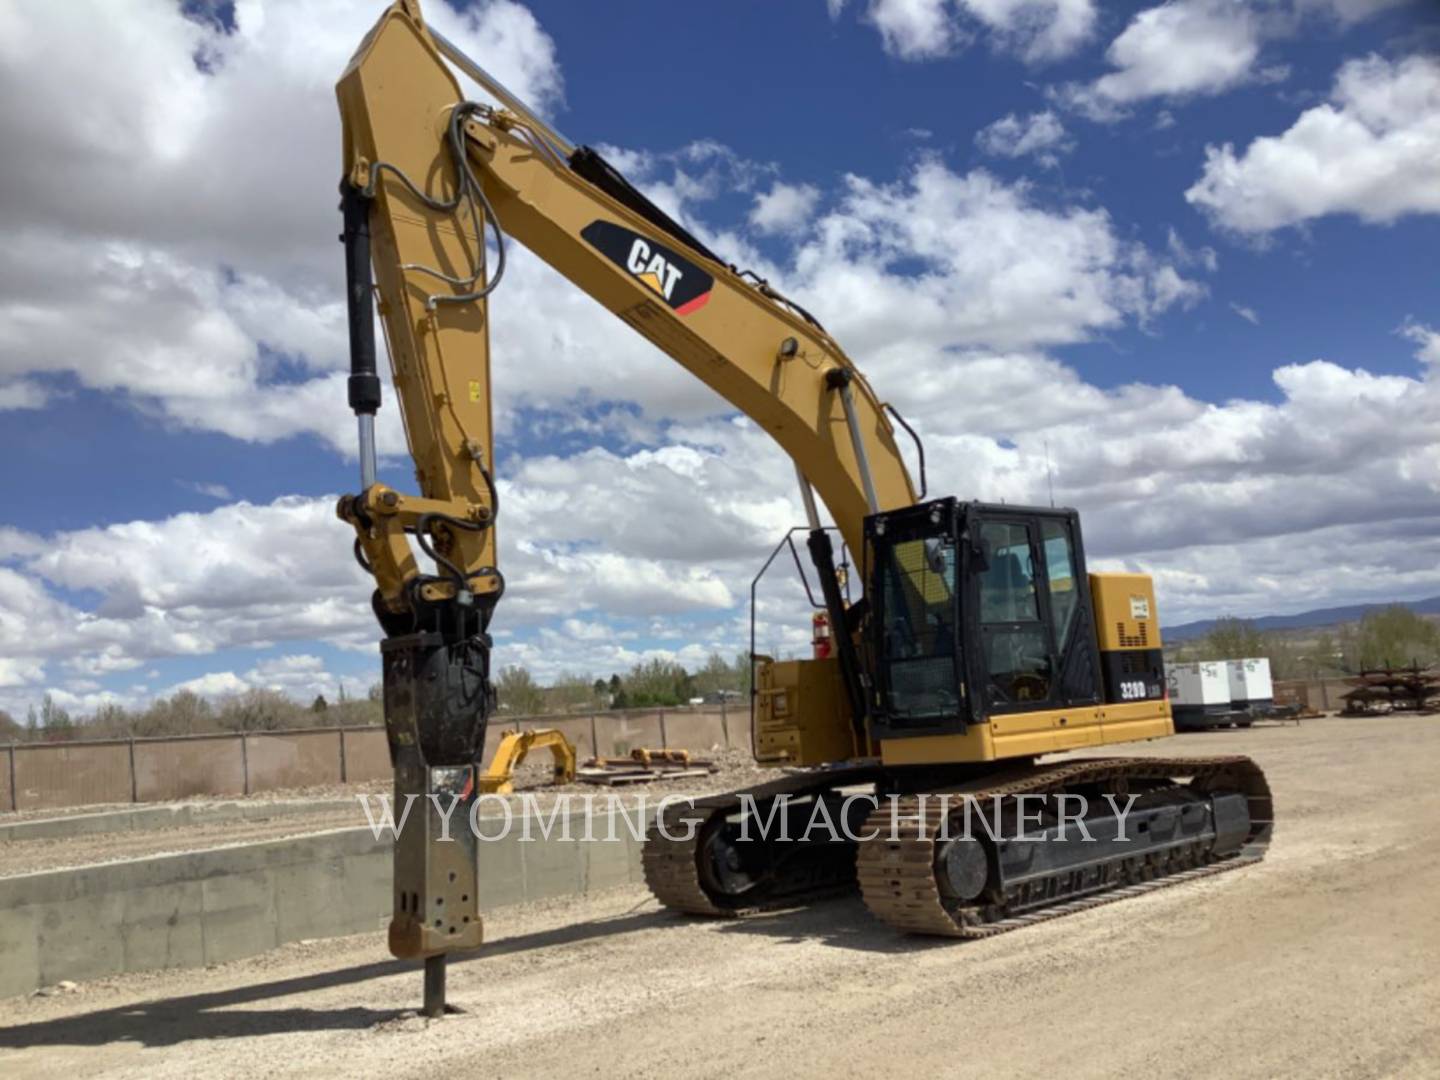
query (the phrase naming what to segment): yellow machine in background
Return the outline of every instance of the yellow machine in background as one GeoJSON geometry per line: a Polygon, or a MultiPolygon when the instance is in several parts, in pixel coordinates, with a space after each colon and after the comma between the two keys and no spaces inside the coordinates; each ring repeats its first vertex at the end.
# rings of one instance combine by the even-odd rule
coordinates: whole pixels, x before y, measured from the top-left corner
{"type": "Polygon", "coordinates": [[[562,733],[554,728],[508,732],[502,738],[489,765],[479,778],[479,793],[484,794],[509,794],[513,792],[515,772],[532,750],[550,749],[553,759],[553,782],[558,784],[572,782],[576,779],[577,757],[574,747],[562,733]]]}
{"type": "MultiPolygon", "coordinates": [[[[857,885],[876,916],[905,931],[978,938],[1085,905],[1118,888],[1137,890],[1258,858],[1272,828],[1269,790],[1248,758],[1134,759],[1103,757],[1042,764],[1041,755],[1170,735],[1156,604],[1148,576],[1088,572],[1078,513],[1072,510],[926,498],[923,446],[814,317],[755,274],[732,267],[644,196],[593,148],[573,145],[425,22],[416,0],[390,6],[356,52],[337,87],[344,131],[342,177],[352,356],[350,402],[360,423],[362,490],[341,500],[338,513],[356,529],[358,558],[376,576],[375,611],[382,627],[386,720],[399,796],[474,793],[493,698],[489,626],[505,587],[494,553],[500,509],[494,478],[487,304],[503,280],[506,248],[518,241],[768,432],[794,462],[834,655],[819,660],[756,660],[754,714],[757,756],[806,769],[756,789],[703,800],[687,812],[699,827],[652,830],[644,852],[645,877],[657,898],[676,910],[734,917],[857,885]],[[373,418],[380,401],[371,300],[377,291],[420,494],[403,494],[375,481],[373,418]],[[1045,846],[936,838],[935,797],[948,792],[994,800],[1007,821],[1035,798],[1045,846]],[[890,812],[889,827],[788,843],[750,836],[749,817],[827,814],[849,821],[858,788],[890,812]],[[1131,800],[1126,814],[1096,810],[1085,823],[1103,842],[1088,847],[1054,828],[1069,796],[1103,807],[1107,797],[1131,800]],[[859,565],[859,598],[847,597],[835,556],[837,538],[859,565]],[[485,89],[497,104],[466,102],[447,60],[485,89]],[[895,423],[917,442],[919,490],[898,448],[895,423]],[[823,524],[817,494],[835,525],[823,524]]],[[[427,958],[427,1011],[442,1007],[444,952],[481,944],[473,847],[442,851],[434,813],[397,841],[392,951],[427,958]]]]}

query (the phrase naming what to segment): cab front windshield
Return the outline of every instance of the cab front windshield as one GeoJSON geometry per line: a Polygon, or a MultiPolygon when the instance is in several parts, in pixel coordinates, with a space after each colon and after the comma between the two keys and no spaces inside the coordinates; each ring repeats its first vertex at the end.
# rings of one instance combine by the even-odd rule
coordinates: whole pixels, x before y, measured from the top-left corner
{"type": "Polygon", "coordinates": [[[949,540],[939,537],[924,537],[883,544],[877,553],[881,599],[881,645],[884,676],[882,686],[887,711],[894,720],[955,716],[961,704],[961,684],[956,670],[959,656],[956,549],[949,540]]]}

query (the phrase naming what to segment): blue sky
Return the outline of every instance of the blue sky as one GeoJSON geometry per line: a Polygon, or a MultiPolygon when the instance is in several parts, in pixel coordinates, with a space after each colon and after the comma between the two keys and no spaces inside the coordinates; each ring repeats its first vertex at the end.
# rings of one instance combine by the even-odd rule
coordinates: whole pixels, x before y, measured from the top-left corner
{"type": "MultiPolygon", "coordinates": [[[[1416,0],[1175,0],[1163,5],[1062,0],[904,0],[722,5],[482,3],[455,10],[431,0],[426,14],[580,143],[600,144],[653,196],[734,261],[756,266],[813,309],[928,439],[932,490],[1015,500],[1045,498],[1044,446],[1060,498],[1085,512],[1093,560],[1155,572],[1166,621],[1440,594],[1434,523],[1440,512],[1440,315],[1434,310],[1440,205],[1440,66],[1433,4],[1416,0]]],[[[340,146],[331,85],[380,4],[242,5],[212,19],[154,0],[122,18],[106,5],[16,5],[36,50],[0,60],[6,146],[0,291],[0,449],[14,465],[0,477],[0,707],[18,711],[47,691],[81,711],[107,700],[138,702],[186,683],[211,694],[271,685],[302,697],[341,683],[358,693],[377,675],[364,586],[329,507],[357,482],[343,389],[344,331],[334,190],[340,146]],[[36,102],[81,91],[94,115],[37,120],[36,102]]],[[[697,660],[744,647],[749,577],[800,509],[784,459],[711,395],[530,258],[493,298],[499,470],[508,513],[500,531],[512,589],[498,618],[501,663],[605,675],[652,654],[697,660]]],[[[809,634],[792,589],[777,586],[760,613],[765,648],[802,650],[809,634]]],[[[386,481],[412,486],[392,404],[381,419],[386,481]]]]}

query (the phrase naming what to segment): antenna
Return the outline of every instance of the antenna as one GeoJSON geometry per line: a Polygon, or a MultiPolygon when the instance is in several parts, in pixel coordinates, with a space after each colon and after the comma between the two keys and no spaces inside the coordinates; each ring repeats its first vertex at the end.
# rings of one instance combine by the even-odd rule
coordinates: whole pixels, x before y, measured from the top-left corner
{"type": "Polygon", "coordinates": [[[1055,505],[1053,475],[1048,445],[1048,439],[1044,439],[1044,446],[1047,475],[1047,481],[1049,488],[1050,507],[1054,509],[1055,505]]]}

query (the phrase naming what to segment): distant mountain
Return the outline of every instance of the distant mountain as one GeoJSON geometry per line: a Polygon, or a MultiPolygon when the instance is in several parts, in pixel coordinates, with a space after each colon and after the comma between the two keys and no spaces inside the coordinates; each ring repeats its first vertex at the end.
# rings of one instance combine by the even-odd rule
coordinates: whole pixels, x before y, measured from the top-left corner
{"type": "MultiPolygon", "coordinates": [[[[1374,603],[1319,609],[1296,614],[1264,616],[1245,619],[1261,631],[1300,629],[1329,626],[1341,623],[1357,621],[1369,612],[1391,606],[1391,603],[1374,603]]],[[[1170,627],[1162,627],[1162,634],[1167,642],[1176,643],[1206,636],[1220,620],[1206,619],[1170,627]]],[[[1440,615],[1440,596],[1422,600],[1392,602],[1422,615],[1440,615]]]]}

